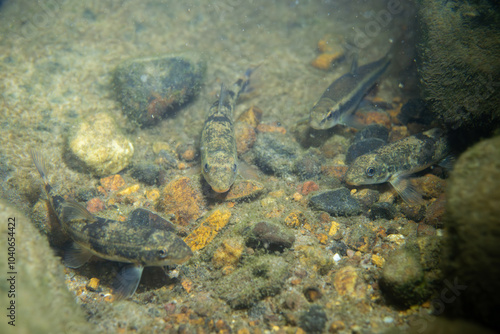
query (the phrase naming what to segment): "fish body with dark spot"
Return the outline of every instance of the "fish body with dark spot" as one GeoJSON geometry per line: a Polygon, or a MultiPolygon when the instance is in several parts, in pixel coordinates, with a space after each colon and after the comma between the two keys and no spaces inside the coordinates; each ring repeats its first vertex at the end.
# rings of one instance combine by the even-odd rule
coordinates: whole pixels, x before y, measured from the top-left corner
{"type": "Polygon", "coordinates": [[[345,180],[347,184],[356,186],[363,185],[378,184],[388,182],[393,186],[404,200],[409,203],[417,203],[421,202],[421,196],[408,181],[407,177],[412,174],[423,170],[446,159],[449,154],[449,146],[446,138],[441,130],[437,128],[433,129],[407,137],[379,148],[374,151],[356,158],[351,165],[346,173],[345,180]]]}

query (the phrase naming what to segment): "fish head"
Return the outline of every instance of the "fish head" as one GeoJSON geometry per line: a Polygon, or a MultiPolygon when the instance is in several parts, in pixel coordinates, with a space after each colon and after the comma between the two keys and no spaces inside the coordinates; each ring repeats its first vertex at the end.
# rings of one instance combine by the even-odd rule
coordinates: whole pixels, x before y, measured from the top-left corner
{"type": "Polygon", "coordinates": [[[148,238],[148,239],[145,243],[146,246],[141,250],[140,258],[144,266],[162,266],[185,263],[193,254],[191,248],[180,238],[174,232],[163,230],[155,230],[148,238]]]}
{"type": "Polygon", "coordinates": [[[214,191],[219,193],[223,193],[228,191],[236,179],[238,165],[237,160],[234,156],[221,151],[211,155],[210,158],[205,159],[205,163],[202,167],[202,173],[205,179],[214,191]]]}
{"type": "Polygon", "coordinates": [[[363,185],[376,184],[383,183],[388,181],[390,176],[388,171],[386,167],[382,162],[378,160],[376,154],[366,154],[356,158],[349,168],[345,176],[345,182],[350,185],[363,185]]]}
{"type": "Polygon", "coordinates": [[[321,98],[313,107],[310,112],[310,116],[309,123],[312,128],[318,130],[325,130],[333,127],[338,124],[341,124],[341,118],[342,112],[340,106],[333,101],[327,98],[321,98]]]}

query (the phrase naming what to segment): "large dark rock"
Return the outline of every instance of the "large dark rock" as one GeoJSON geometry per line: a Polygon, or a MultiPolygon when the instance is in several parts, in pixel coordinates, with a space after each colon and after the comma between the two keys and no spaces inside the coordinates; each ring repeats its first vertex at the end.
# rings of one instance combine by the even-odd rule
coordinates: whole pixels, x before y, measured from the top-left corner
{"type": "Polygon", "coordinates": [[[132,120],[141,125],[153,125],[163,118],[174,113],[183,105],[191,100],[198,92],[203,82],[207,64],[194,54],[175,54],[158,57],[143,58],[127,60],[118,66],[114,73],[114,87],[117,98],[123,107],[123,112],[132,120]]]}

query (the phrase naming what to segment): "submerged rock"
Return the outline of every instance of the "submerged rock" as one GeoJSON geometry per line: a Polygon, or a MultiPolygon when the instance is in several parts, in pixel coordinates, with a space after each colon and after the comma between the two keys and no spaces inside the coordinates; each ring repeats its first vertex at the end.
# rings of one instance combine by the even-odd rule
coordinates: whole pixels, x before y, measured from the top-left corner
{"type": "Polygon", "coordinates": [[[307,312],[303,313],[299,321],[299,326],[307,333],[312,333],[310,334],[319,333],[323,333],[326,324],[327,318],[326,313],[320,305],[312,305],[307,312]]]}
{"type": "Polygon", "coordinates": [[[428,287],[424,278],[424,270],[420,262],[420,255],[417,247],[405,247],[392,252],[389,256],[384,266],[380,283],[381,289],[392,302],[404,307],[408,307],[414,304],[422,302],[429,297],[431,292],[428,287]]]}
{"type": "Polygon", "coordinates": [[[325,191],[311,197],[310,200],[310,205],[314,208],[320,210],[325,211],[334,216],[350,216],[357,215],[361,213],[361,207],[359,203],[356,199],[351,196],[350,191],[346,188],[341,187],[339,188],[325,191]]]}
{"type": "Polygon", "coordinates": [[[118,66],[114,73],[114,86],[118,100],[122,104],[124,113],[132,120],[141,125],[151,125],[156,123],[169,113],[173,113],[181,106],[192,99],[198,92],[203,81],[206,70],[206,64],[197,56],[193,54],[177,54],[156,57],[133,59],[126,61],[118,66]]]}
{"type": "Polygon", "coordinates": [[[499,331],[500,325],[496,308],[500,303],[500,205],[500,136],[483,141],[470,148],[459,157],[450,176],[447,192],[448,199],[446,205],[447,211],[445,223],[449,237],[446,242],[449,256],[449,262],[445,264],[449,281],[453,284],[458,279],[457,284],[462,287],[456,294],[458,301],[450,306],[446,305],[446,311],[461,316],[471,318],[499,331]]]}
{"type": "Polygon", "coordinates": [[[369,138],[353,143],[349,148],[346,155],[346,163],[351,164],[356,158],[360,156],[371,152],[385,145],[385,143],[383,140],[376,138],[369,138]]]}
{"type": "Polygon", "coordinates": [[[77,167],[89,170],[98,176],[104,176],[112,174],[116,174],[128,166],[134,153],[134,147],[127,137],[120,130],[112,117],[106,113],[98,113],[81,122],[74,132],[70,134],[68,142],[69,152],[78,159],[75,162],[77,167]]]}
{"type": "Polygon", "coordinates": [[[263,255],[247,262],[245,265],[219,281],[217,291],[220,297],[224,300],[234,309],[243,309],[252,307],[258,301],[268,296],[272,296],[278,294],[284,286],[283,283],[288,276],[289,268],[289,264],[281,257],[270,255],[263,255]]]}
{"type": "Polygon", "coordinates": [[[276,225],[266,222],[259,222],[253,227],[247,240],[247,246],[254,248],[263,248],[271,252],[277,251],[282,252],[287,248],[290,248],[295,240],[294,234],[285,229],[280,226],[276,225]]]}
{"type": "Polygon", "coordinates": [[[294,141],[287,135],[277,132],[262,132],[258,134],[253,150],[255,154],[255,161],[257,166],[265,172],[274,174],[278,176],[288,175],[293,173],[295,168],[294,163],[298,157],[300,149],[299,144],[294,141]]]}

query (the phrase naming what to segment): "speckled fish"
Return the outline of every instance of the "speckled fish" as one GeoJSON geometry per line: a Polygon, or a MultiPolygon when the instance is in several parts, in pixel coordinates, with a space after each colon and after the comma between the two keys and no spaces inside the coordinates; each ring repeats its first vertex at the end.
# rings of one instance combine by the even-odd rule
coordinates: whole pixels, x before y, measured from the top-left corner
{"type": "Polygon", "coordinates": [[[408,181],[407,177],[411,174],[421,171],[444,160],[449,154],[449,146],[445,137],[440,129],[435,128],[425,132],[413,135],[381,147],[370,153],[357,157],[347,171],[345,178],[346,183],[352,185],[361,185],[378,184],[386,182],[390,183],[407,203],[417,204],[421,202],[421,196],[408,181]]]}
{"type": "Polygon", "coordinates": [[[137,219],[130,219],[124,222],[101,218],[93,215],[75,201],[65,199],[61,196],[56,194],[48,182],[46,175],[46,165],[40,154],[35,151],[31,151],[31,157],[44,183],[46,192],[53,209],[57,216],[63,229],[73,241],[72,245],[65,252],[63,261],[66,266],[72,268],[78,268],[85,264],[93,255],[112,261],[127,263],[118,273],[113,286],[113,293],[116,301],[133,295],[140,281],[144,266],[163,266],[183,263],[192,256],[192,252],[182,239],[166,228],[162,228],[137,219]]]}
{"type": "Polygon", "coordinates": [[[345,74],[333,82],[326,90],[310,111],[309,123],[312,128],[320,130],[326,130],[338,124],[345,124],[356,109],[361,100],[367,92],[384,72],[391,62],[389,52],[386,56],[376,61],[357,68],[357,59],[354,60],[350,73],[345,74]]]}
{"type": "Polygon", "coordinates": [[[233,86],[233,90],[226,89],[222,84],[218,101],[214,102],[207,113],[202,132],[201,141],[201,159],[202,173],[205,179],[214,191],[220,193],[227,192],[235,181],[238,169],[238,163],[236,143],[233,121],[233,114],[236,101],[241,92],[245,90],[249,83],[249,79],[253,69],[249,69],[245,74],[245,78],[237,80],[233,86]]]}

